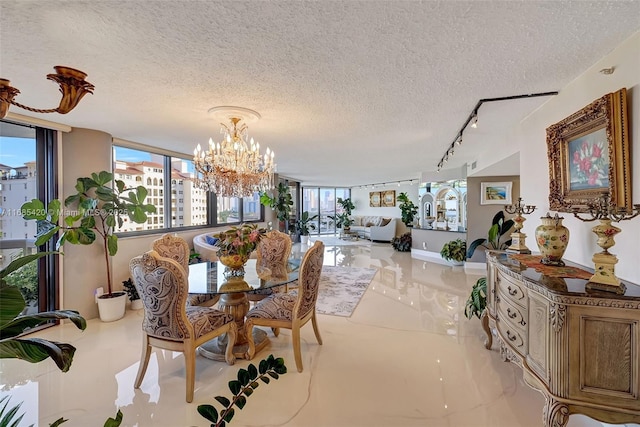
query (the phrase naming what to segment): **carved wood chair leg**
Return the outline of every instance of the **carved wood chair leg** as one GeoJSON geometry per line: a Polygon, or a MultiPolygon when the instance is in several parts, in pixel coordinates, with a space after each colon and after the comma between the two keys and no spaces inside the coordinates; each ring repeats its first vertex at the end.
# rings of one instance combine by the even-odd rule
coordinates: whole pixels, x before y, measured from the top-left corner
{"type": "Polygon", "coordinates": [[[279,336],[280,328],[278,328],[272,327],[271,329],[275,337],[278,337],[279,336]]]}
{"type": "Polygon", "coordinates": [[[319,330],[317,322],[317,319],[315,311],[314,312],[312,316],[312,324],[313,328],[317,341],[321,346],[323,343],[319,330]]]}
{"type": "Polygon", "coordinates": [[[492,346],[492,343],[493,339],[489,324],[489,318],[486,307],[481,316],[481,322],[483,329],[487,335],[487,339],[485,341],[485,348],[490,350],[492,346]]]}
{"type": "Polygon", "coordinates": [[[186,401],[189,403],[193,401],[195,382],[195,348],[193,342],[185,341],[184,346],[184,354],[186,373],[186,401]]]}
{"type": "Polygon", "coordinates": [[[147,334],[143,332],[143,338],[141,359],[138,371],[134,385],[134,388],[139,388],[141,384],[147,369],[151,354],[152,348],[149,342],[147,334]]]}
{"type": "Polygon", "coordinates": [[[301,354],[300,341],[300,327],[292,327],[292,341],[294,353],[295,360],[298,372],[303,372],[303,366],[301,354]]]}

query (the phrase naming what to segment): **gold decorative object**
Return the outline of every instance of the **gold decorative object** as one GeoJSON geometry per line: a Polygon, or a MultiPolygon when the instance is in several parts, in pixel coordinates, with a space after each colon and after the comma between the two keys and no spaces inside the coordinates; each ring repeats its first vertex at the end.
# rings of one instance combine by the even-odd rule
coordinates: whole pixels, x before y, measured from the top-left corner
{"type": "Polygon", "coordinates": [[[506,250],[507,252],[527,254],[531,254],[531,250],[525,245],[526,234],[519,231],[523,228],[523,224],[526,219],[522,215],[530,215],[536,208],[536,206],[530,205],[523,205],[522,202],[523,198],[519,197],[517,203],[514,205],[507,205],[504,209],[508,214],[517,214],[513,219],[515,232],[511,233],[512,243],[506,250]]]}
{"type": "Polygon", "coordinates": [[[589,204],[587,212],[582,212],[577,209],[573,212],[574,216],[582,221],[587,222],[598,220],[600,223],[591,229],[598,236],[597,243],[604,251],[595,253],[592,259],[595,265],[595,272],[586,285],[587,289],[593,289],[624,294],[626,290],[626,286],[615,276],[615,265],[618,261],[617,257],[607,250],[615,245],[614,236],[622,231],[621,229],[612,225],[611,222],[619,222],[625,220],[629,220],[640,215],[640,204],[634,204],[632,209],[612,206],[609,195],[604,193],[597,202],[589,204]],[[590,217],[582,217],[579,213],[588,214],[590,217]]]}
{"type": "Polygon", "coordinates": [[[215,143],[210,139],[208,149],[203,151],[199,143],[194,151],[194,162],[196,173],[195,184],[198,188],[216,193],[217,196],[230,197],[251,197],[256,192],[264,192],[274,187],[274,174],[276,166],[274,162],[274,152],[267,148],[263,158],[260,154],[260,145],[251,138],[250,143],[247,142],[248,126],[241,121],[260,119],[260,115],[255,111],[239,107],[213,107],[209,112],[228,121],[228,123],[221,123],[222,127],[221,131],[224,135],[222,143],[215,143]]]}
{"type": "Polygon", "coordinates": [[[56,112],[62,114],[66,114],[75,108],[84,95],[88,93],[93,93],[94,85],[86,81],[87,74],[83,72],[69,67],[59,66],[54,66],[56,74],[48,74],[47,79],[57,82],[60,87],[59,89],[62,94],[62,98],[58,107],[51,109],[36,109],[19,103],[13,100],[21,92],[17,89],[10,86],[10,81],[6,79],[0,79],[0,119],[6,117],[11,104],[26,110],[38,113],[49,113],[56,112]]]}
{"type": "Polygon", "coordinates": [[[570,116],[546,128],[550,186],[549,197],[550,210],[562,212],[587,212],[589,204],[596,202],[602,193],[610,193],[611,204],[617,208],[631,206],[631,179],[629,137],[629,124],[627,114],[627,90],[623,88],[615,92],[610,93],[596,100],[570,116]]]}

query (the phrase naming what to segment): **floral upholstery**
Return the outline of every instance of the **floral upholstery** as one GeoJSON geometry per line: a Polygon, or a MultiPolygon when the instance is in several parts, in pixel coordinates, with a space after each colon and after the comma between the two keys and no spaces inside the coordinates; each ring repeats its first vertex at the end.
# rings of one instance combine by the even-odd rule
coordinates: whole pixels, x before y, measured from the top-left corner
{"type": "Polygon", "coordinates": [[[177,263],[164,261],[156,252],[152,251],[132,260],[130,266],[133,281],[145,307],[142,328],[149,335],[167,339],[182,340],[186,338],[192,338],[193,330],[188,321],[185,311],[186,300],[188,293],[188,286],[185,279],[186,272],[177,263]]]}
{"type": "MultiPolygon", "coordinates": [[[[259,278],[267,280],[270,278],[283,279],[287,277],[288,273],[288,259],[291,253],[292,245],[290,235],[274,230],[266,233],[259,243],[256,249],[257,259],[256,268],[259,278]]],[[[280,292],[282,287],[258,289],[248,294],[249,301],[259,301],[268,296],[280,292]]]]}
{"type": "Polygon", "coordinates": [[[199,337],[211,332],[219,328],[225,324],[234,320],[232,315],[218,310],[207,307],[189,306],[186,309],[186,314],[189,321],[193,325],[195,337],[199,337]]]}
{"type": "MultiPolygon", "coordinates": [[[[165,234],[161,238],[154,241],[152,245],[153,250],[163,257],[172,259],[178,263],[188,272],[190,249],[188,244],[185,240],[178,236],[169,234],[165,234]]],[[[186,302],[187,306],[212,306],[218,301],[219,296],[215,295],[201,294],[192,294],[187,296],[186,302]]]]}
{"type": "Polygon", "coordinates": [[[253,309],[247,314],[247,318],[251,317],[256,318],[278,319],[291,321],[294,306],[297,299],[294,295],[286,293],[282,293],[278,294],[274,294],[264,299],[253,309]]]}
{"type": "Polygon", "coordinates": [[[256,249],[257,257],[257,262],[256,266],[259,276],[265,271],[270,277],[279,278],[285,278],[288,273],[287,269],[288,263],[288,259],[291,253],[292,243],[290,236],[284,233],[274,230],[268,232],[261,240],[256,249]]]}

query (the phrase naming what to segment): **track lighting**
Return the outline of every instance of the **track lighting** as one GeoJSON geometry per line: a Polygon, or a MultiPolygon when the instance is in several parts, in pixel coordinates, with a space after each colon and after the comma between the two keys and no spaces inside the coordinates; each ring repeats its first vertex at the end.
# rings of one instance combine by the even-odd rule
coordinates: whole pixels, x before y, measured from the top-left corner
{"type": "Polygon", "coordinates": [[[474,129],[478,127],[478,121],[477,112],[476,115],[475,113],[471,122],[471,128],[475,128],[474,129]]]}

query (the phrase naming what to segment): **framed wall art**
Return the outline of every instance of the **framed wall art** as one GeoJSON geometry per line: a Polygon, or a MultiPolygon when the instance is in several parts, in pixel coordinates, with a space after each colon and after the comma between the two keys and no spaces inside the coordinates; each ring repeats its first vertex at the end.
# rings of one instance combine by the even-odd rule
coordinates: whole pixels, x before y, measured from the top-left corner
{"type": "Polygon", "coordinates": [[[512,182],[481,182],[481,196],[480,205],[487,205],[498,204],[501,205],[508,205],[512,203],[512,182]]]}
{"type": "Polygon", "coordinates": [[[370,207],[380,207],[381,205],[381,192],[371,192],[369,193],[370,197],[370,207]]]}
{"type": "Polygon", "coordinates": [[[546,128],[550,186],[549,199],[550,209],[561,212],[582,212],[587,211],[589,203],[594,203],[604,194],[609,194],[611,206],[631,208],[631,182],[629,141],[626,96],[626,88],[616,92],[605,95],[563,120],[546,128]]]}
{"type": "Polygon", "coordinates": [[[396,204],[396,194],[395,190],[387,190],[389,191],[385,191],[381,192],[381,197],[382,201],[381,206],[386,207],[394,207],[396,204]]]}

